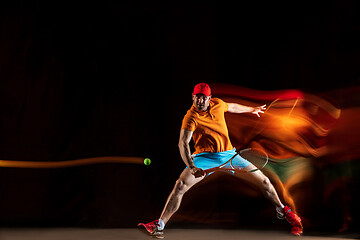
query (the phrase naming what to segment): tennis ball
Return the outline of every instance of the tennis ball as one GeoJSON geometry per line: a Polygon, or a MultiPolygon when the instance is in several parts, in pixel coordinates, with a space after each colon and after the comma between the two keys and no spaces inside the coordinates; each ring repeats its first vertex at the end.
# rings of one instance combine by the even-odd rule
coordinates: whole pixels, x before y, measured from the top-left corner
{"type": "Polygon", "coordinates": [[[144,161],[145,166],[146,165],[150,165],[151,164],[151,160],[149,158],[145,158],[144,161]]]}

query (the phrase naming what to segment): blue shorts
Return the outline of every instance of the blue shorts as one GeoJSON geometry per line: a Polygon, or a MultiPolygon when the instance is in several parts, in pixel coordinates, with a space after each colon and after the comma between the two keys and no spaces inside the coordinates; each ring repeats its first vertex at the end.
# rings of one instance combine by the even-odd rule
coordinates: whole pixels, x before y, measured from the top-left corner
{"type": "MultiPolygon", "coordinates": [[[[220,166],[221,165],[231,159],[236,153],[235,147],[233,150],[226,151],[213,153],[209,152],[205,152],[197,154],[192,155],[194,164],[195,166],[204,170],[211,168],[220,166]]],[[[236,159],[240,162],[240,166],[244,168],[250,165],[251,163],[239,155],[236,155],[234,159],[236,159]]]]}

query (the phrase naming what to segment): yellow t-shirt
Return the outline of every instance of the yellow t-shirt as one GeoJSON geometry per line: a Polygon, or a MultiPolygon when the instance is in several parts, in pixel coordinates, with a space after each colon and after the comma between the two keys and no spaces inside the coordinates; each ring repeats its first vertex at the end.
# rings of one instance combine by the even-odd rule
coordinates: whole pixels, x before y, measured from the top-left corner
{"type": "Polygon", "coordinates": [[[194,105],[188,110],[186,115],[184,116],[181,129],[185,129],[193,132],[193,140],[195,144],[195,150],[194,154],[205,152],[220,152],[234,149],[230,141],[226,124],[224,114],[228,109],[228,104],[220,99],[216,98],[212,98],[210,101],[209,110],[205,112],[199,111],[194,105]]]}

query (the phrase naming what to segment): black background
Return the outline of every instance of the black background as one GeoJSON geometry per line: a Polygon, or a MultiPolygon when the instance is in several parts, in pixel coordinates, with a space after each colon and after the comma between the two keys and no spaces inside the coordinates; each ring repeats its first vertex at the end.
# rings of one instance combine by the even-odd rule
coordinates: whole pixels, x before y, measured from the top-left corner
{"type": "Polygon", "coordinates": [[[94,1],[90,2],[42,1],[7,1],[0,4],[0,159],[16,160],[57,161],[99,156],[124,156],[151,157],[151,166],[106,164],[66,169],[0,169],[0,220],[3,225],[54,225],[122,227],[134,226],[139,221],[152,220],[157,217],[174,182],[184,166],[178,153],[177,144],[182,117],[191,105],[191,90],[197,82],[226,83],[261,90],[273,90],[294,88],[313,93],[320,93],[358,86],[360,79],[360,3],[356,1],[285,1],[281,2],[187,1],[94,1]]]}

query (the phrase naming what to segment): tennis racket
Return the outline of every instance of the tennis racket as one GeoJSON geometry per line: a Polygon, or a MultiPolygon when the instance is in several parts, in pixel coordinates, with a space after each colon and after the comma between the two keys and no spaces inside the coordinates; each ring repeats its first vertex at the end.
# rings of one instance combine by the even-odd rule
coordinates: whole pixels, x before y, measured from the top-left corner
{"type": "Polygon", "coordinates": [[[262,169],[266,166],[269,161],[268,155],[267,154],[264,150],[256,148],[247,148],[236,152],[230,159],[221,165],[217,167],[206,169],[205,172],[207,175],[218,170],[225,170],[235,172],[254,172],[262,169]],[[256,167],[251,169],[248,170],[244,169],[241,162],[241,159],[235,157],[238,155],[245,159],[251,163],[256,167]]]}

